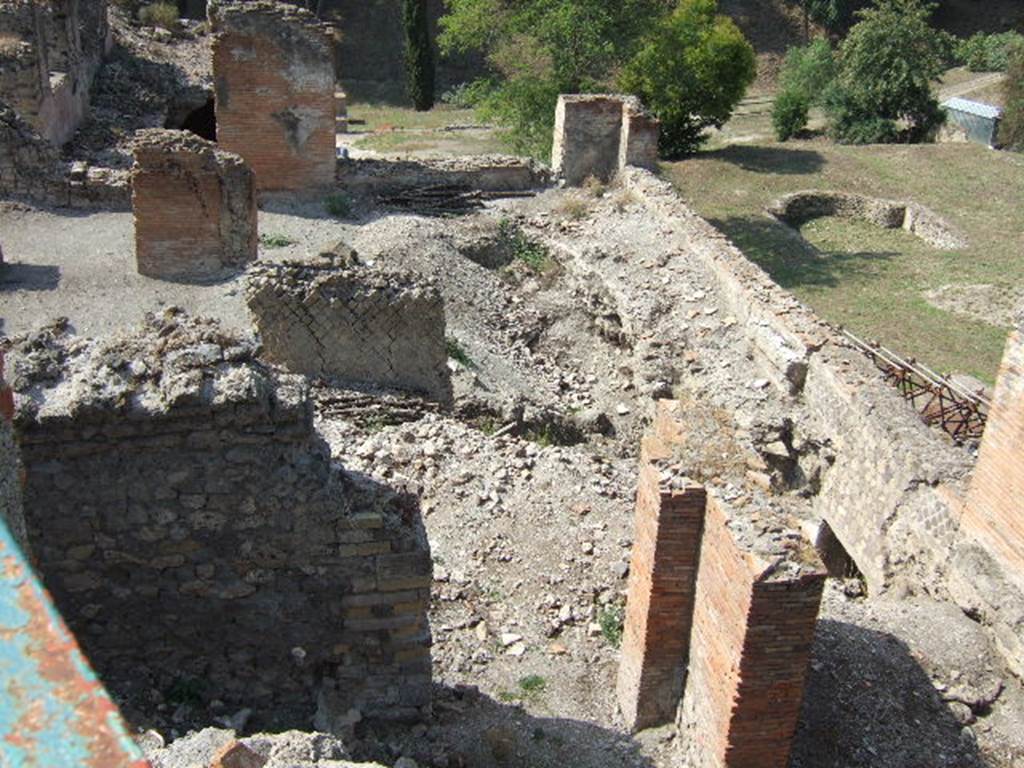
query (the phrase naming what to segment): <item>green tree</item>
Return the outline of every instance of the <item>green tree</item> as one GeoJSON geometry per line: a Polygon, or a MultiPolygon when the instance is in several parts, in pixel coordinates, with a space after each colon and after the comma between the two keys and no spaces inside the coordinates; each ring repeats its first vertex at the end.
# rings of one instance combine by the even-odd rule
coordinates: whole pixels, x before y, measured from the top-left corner
{"type": "Polygon", "coordinates": [[[1010,54],[1006,80],[1004,82],[1004,98],[1005,102],[1004,115],[1000,127],[999,140],[1004,147],[1024,152],[1024,45],[1019,45],[1014,47],[1010,54]]]}
{"type": "Polygon", "coordinates": [[[942,123],[943,114],[932,94],[930,83],[944,71],[945,36],[929,23],[935,5],[922,0],[876,0],[875,6],[858,12],[859,19],[839,49],[839,71],[827,105],[833,135],[840,141],[855,143],[885,142],[898,140],[919,141],[928,137],[942,123]]]}
{"type": "Polygon", "coordinates": [[[827,40],[817,40],[806,46],[793,48],[788,51],[779,75],[779,89],[774,102],[772,114],[773,124],[778,139],[783,142],[806,127],[809,112],[812,107],[824,105],[837,73],[837,66],[833,50],[827,40]]]}
{"type": "Polygon", "coordinates": [[[435,99],[435,72],[432,43],[430,36],[426,0],[403,0],[403,20],[406,43],[406,60],[407,90],[416,110],[427,111],[433,107],[435,99]]]}
{"type": "Polygon", "coordinates": [[[639,39],[667,9],[672,0],[493,0],[447,0],[448,13],[441,18],[440,49],[445,53],[483,51],[490,69],[475,85],[474,92],[480,95],[479,105],[485,116],[503,122],[510,130],[507,138],[515,150],[544,158],[548,156],[558,93],[586,92],[607,89],[613,73],[635,50],[639,39]]]}
{"type": "Polygon", "coordinates": [[[627,65],[620,80],[623,89],[640,97],[646,105],[662,122],[661,150],[667,157],[676,157],[695,151],[706,138],[705,133],[709,127],[722,127],[756,75],[755,53],[752,47],[735,24],[728,18],[717,14],[717,0],[681,0],[676,9],[664,18],[645,39],[641,48],[627,65]]]}

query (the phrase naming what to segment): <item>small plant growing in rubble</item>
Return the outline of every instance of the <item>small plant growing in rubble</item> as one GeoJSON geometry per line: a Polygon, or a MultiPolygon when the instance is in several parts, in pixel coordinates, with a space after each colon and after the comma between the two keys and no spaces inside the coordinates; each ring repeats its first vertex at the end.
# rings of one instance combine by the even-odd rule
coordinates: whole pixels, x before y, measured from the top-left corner
{"type": "Polygon", "coordinates": [[[546,689],[547,681],[543,676],[533,674],[522,677],[518,682],[519,687],[526,695],[534,695],[542,693],[546,689]]]}
{"type": "Polygon", "coordinates": [[[515,259],[521,261],[535,273],[542,274],[552,271],[556,265],[545,246],[541,243],[527,236],[516,223],[506,219],[499,222],[499,235],[508,245],[510,251],[515,259]]]}
{"type": "Polygon", "coordinates": [[[590,205],[588,201],[578,196],[571,195],[566,197],[558,206],[558,212],[570,219],[575,220],[582,220],[590,213],[590,205]]]}
{"type": "Polygon", "coordinates": [[[268,248],[280,248],[292,245],[296,242],[284,234],[277,233],[265,234],[260,236],[260,240],[261,244],[268,248]]]}
{"type": "Polygon", "coordinates": [[[350,197],[342,193],[333,193],[325,198],[324,202],[325,208],[329,214],[337,218],[348,218],[352,215],[353,207],[352,201],[350,197]]]}
{"type": "Polygon", "coordinates": [[[475,367],[473,362],[459,341],[453,337],[448,337],[446,340],[446,351],[448,358],[454,360],[464,367],[469,368],[475,367]]]}
{"type": "Polygon", "coordinates": [[[176,4],[168,2],[158,2],[141,7],[138,12],[138,19],[142,25],[159,27],[171,31],[176,31],[180,23],[178,11],[176,4]]]}
{"type": "Polygon", "coordinates": [[[620,604],[613,604],[602,608],[598,611],[598,624],[601,630],[601,634],[610,645],[615,648],[620,648],[623,632],[623,626],[625,614],[624,606],[620,604]]]}

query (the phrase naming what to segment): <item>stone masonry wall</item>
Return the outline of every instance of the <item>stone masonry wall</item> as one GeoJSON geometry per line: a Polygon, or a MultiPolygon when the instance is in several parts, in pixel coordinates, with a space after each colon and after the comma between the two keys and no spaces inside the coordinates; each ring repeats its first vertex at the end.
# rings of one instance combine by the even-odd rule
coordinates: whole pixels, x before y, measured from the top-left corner
{"type": "Polygon", "coordinates": [[[160,130],[141,131],[135,146],[132,179],[137,268],[141,274],[169,280],[200,281],[222,278],[257,258],[257,215],[255,187],[252,172],[239,156],[218,149],[216,145],[188,132],[160,130]]]}
{"type": "Polygon", "coordinates": [[[208,4],[208,12],[213,31],[213,62],[218,143],[224,149],[241,155],[255,172],[257,187],[262,190],[298,190],[330,185],[334,180],[336,156],[335,137],[336,118],[333,38],[329,27],[303,8],[269,1],[222,0],[208,4]]]}
{"type": "Polygon", "coordinates": [[[700,557],[686,688],[679,716],[681,743],[692,765],[719,768],[784,768],[788,765],[792,739],[796,729],[825,576],[820,569],[785,576],[741,545],[730,526],[733,513],[715,494],[709,494],[700,557]]]}
{"type": "Polygon", "coordinates": [[[827,524],[866,577],[869,592],[876,593],[894,588],[928,593],[940,599],[950,599],[988,626],[1011,669],[1024,676],[1024,590],[995,543],[975,533],[976,526],[962,514],[972,459],[964,452],[924,426],[915,410],[883,382],[875,367],[787,291],[782,289],[709,224],[688,208],[669,184],[644,171],[629,168],[624,181],[646,204],[650,213],[687,239],[694,258],[702,260],[715,277],[727,306],[747,335],[751,354],[781,394],[790,396],[795,418],[799,417],[804,438],[828,447],[834,458],[812,500],[815,513],[827,524]]]}
{"type": "Polygon", "coordinates": [[[571,186],[578,186],[590,176],[607,182],[628,164],[651,169],[656,166],[659,123],[644,111],[639,101],[634,97],[615,95],[583,94],[585,95],[560,95],[556,108],[551,168],[571,186]]]}
{"type": "Polygon", "coordinates": [[[313,429],[311,404],[303,379],[270,371],[255,361],[253,341],[221,332],[216,324],[171,314],[151,319],[140,332],[102,342],[81,341],[50,331],[16,346],[15,381],[20,390],[16,428],[27,474],[25,509],[30,541],[42,576],[90,659],[116,694],[198,684],[203,700],[253,708],[258,722],[272,727],[307,726],[318,701],[327,696],[343,713],[353,706],[369,717],[411,717],[429,702],[431,676],[427,617],[432,562],[415,500],[333,468],[326,445],[313,429]]]}
{"type": "Polygon", "coordinates": [[[978,460],[972,480],[962,523],[965,532],[986,543],[1004,564],[1007,572],[1024,590],[1024,329],[1017,327],[1010,335],[1000,370],[978,460]]]}
{"type": "Polygon", "coordinates": [[[46,139],[56,146],[66,143],[86,116],[92,81],[111,43],[106,0],[49,0],[45,2],[29,2],[25,0],[1,0],[0,5],[0,32],[5,40],[0,45],[0,96],[46,139]]]}
{"type": "Polygon", "coordinates": [[[17,448],[14,441],[12,422],[14,411],[13,392],[4,378],[4,356],[0,351],[0,517],[7,526],[14,539],[27,555],[27,541],[22,503],[21,474],[17,448]]]}
{"type": "Polygon", "coordinates": [[[339,259],[323,258],[316,262],[288,262],[281,264],[259,264],[253,269],[247,288],[247,300],[267,360],[308,375],[325,377],[359,386],[394,388],[414,391],[443,403],[450,403],[452,397],[446,350],[444,304],[437,287],[402,274],[381,271],[357,264],[343,265],[339,259]]]}

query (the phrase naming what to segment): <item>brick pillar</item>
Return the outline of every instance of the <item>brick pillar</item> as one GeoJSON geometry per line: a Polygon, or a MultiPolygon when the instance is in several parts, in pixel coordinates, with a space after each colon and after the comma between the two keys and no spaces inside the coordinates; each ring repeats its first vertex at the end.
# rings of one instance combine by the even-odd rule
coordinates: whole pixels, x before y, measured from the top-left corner
{"type": "Polygon", "coordinates": [[[557,105],[551,168],[571,186],[578,186],[591,176],[608,182],[618,171],[624,97],[609,95],[589,95],[560,95],[557,105]]]}
{"type": "Polygon", "coordinates": [[[826,573],[819,564],[791,569],[781,562],[770,563],[752,551],[748,543],[737,539],[729,523],[736,512],[726,509],[718,499],[709,495],[702,539],[686,688],[679,718],[681,748],[688,753],[688,763],[701,768],[786,768],[803,696],[804,685],[826,573]]]}
{"type": "Polygon", "coordinates": [[[635,527],[622,651],[617,684],[618,701],[628,727],[636,731],[673,721],[681,697],[689,644],[697,566],[706,497],[704,488],[684,479],[665,484],[656,461],[647,461],[641,470],[636,508],[635,527]]]}
{"type": "Polygon", "coordinates": [[[253,169],[259,190],[300,190],[328,186],[335,181],[337,108],[335,98],[334,42],[331,27],[320,22],[313,14],[294,5],[266,0],[211,0],[207,8],[213,34],[212,49],[218,142],[224,149],[241,155],[253,169]]]}
{"type": "Polygon", "coordinates": [[[150,277],[180,281],[206,281],[220,279],[257,258],[257,209],[252,172],[239,156],[217,149],[217,145],[184,131],[150,130],[140,132],[135,148],[135,161],[132,172],[132,199],[135,224],[137,270],[150,277]]]}
{"type": "Polygon", "coordinates": [[[1008,573],[1015,574],[1024,582],[1024,497],[1024,328],[1018,328],[1010,334],[1001,366],[962,522],[963,530],[988,544],[1005,565],[1008,573]]]}

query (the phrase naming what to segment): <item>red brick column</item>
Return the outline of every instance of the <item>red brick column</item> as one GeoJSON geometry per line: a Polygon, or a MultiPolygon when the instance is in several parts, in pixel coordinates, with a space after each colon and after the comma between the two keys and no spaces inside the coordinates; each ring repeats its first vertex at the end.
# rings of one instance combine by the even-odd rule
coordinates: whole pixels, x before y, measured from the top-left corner
{"type": "Polygon", "coordinates": [[[713,496],[708,499],[696,591],[688,675],[680,719],[681,744],[693,765],[711,768],[786,768],[797,723],[819,606],[826,575],[821,568],[803,569],[793,575],[762,560],[734,538],[728,514],[713,496]]]}
{"type": "Polygon", "coordinates": [[[1010,334],[996,385],[994,396],[969,494],[962,525],[964,531],[992,546],[993,552],[1003,560],[1009,573],[1024,574],[1024,330],[1018,329],[1010,334]]]}
{"type": "Polygon", "coordinates": [[[208,14],[214,33],[212,48],[218,143],[224,149],[239,154],[253,168],[259,190],[301,190],[331,185],[335,181],[337,108],[335,98],[334,45],[330,27],[302,8],[269,0],[217,0],[208,4],[208,14]]]}
{"type": "Polygon", "coordinates": [[[623,640],[617,687],[618,701],[628,727],[636,730],[672,722],[679,704],[688,655],[694,592],[706,496],[704,488],[683,478],[672,478],[663,483],[660,465],[666,446],[655,436],[649,436],[645,442],[636,507],[635,528],[623,640]]]}

